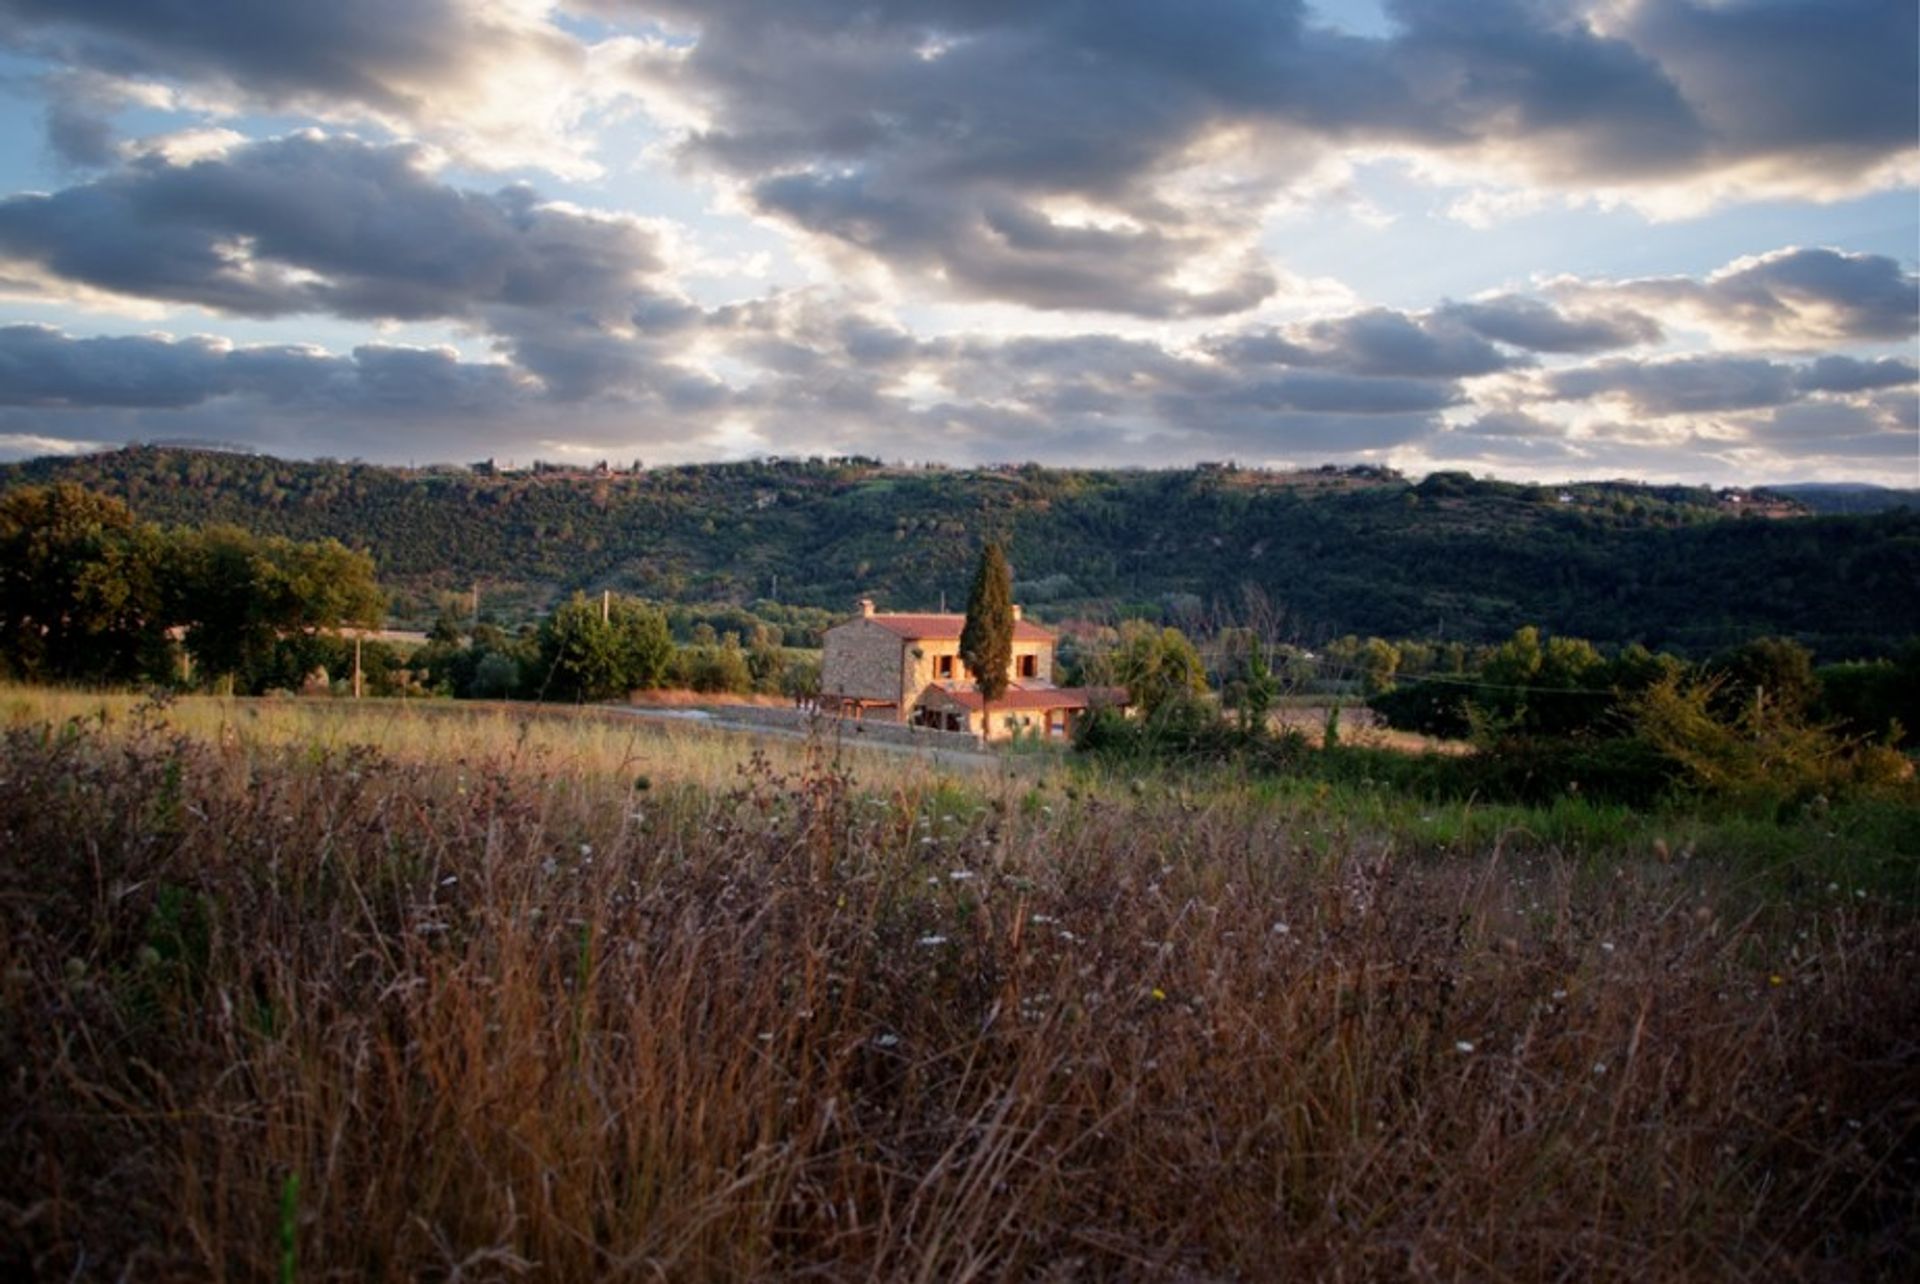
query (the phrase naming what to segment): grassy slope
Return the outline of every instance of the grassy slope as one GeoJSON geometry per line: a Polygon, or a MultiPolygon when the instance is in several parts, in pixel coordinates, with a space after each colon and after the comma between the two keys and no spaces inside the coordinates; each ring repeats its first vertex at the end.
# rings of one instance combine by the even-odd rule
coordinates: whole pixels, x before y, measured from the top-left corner
{"type": "Polygon", "coordinates": [[[1182,602],[1235,606],[1247,585],[1260,587],[1307,642],[1347,632],[1492,640],[1527,622],[1608,642],[1638,641],[1701,651],[1766,632],[1801,636],[1833,658],[1876,652],[1920,630],[1920,515],[1908,513],[1770,521],[1723,518],[1706,492],[1609,484],[1574,488],[1568,505],[1553,490],[1456,480],[1413,487],[1395,480],[1281,485],[1255,474],[1076,472],[892,472],[862,465],[718,465],[603,478],[493,478],[156,450],[0,467],[0,486],[68,478],[128,497],[144,518],[165,522],[227,521],[304,538],[332,535],[374,550],[388,584],[420,595],[486,580],[490,600],[529,610],[566,588],[612,586],[671,601],[750,601],[778,590],[781,600],[842,609],[859,593],[897,608],[928,607],[963,590],[979,538],[990,532],[1010,535],[1022,597],[1044,615],[1182,602]]]}
{"type": "Polygon", "coordinates": [[[15,1225],[0,1260],[38,1273],[185,1275],[274,1274],[290,1239],[304,1273],[714,1279],[810,1271],[829,1278],[1444,1276],[1503,1278],[1897,1277],[1914,1254],[1917,939],[1911,906],[1851,881],[1827,852],[1857,818],[1778,830],[1765,860],[1739,854],[1738,829],[1696,817],[1611,817],[1583,805],[1507,815],[1207,776],[1106,781],[1042,759],[1031,774],[954,781],[880,758],[841,771],[789,745],[739,771],[744,747],[713,735],[466,710],[188,701],[139,714],[127,700],[0,692],[9,737],[0,796],[4,1099],[0,1196],[15,1225]]]}

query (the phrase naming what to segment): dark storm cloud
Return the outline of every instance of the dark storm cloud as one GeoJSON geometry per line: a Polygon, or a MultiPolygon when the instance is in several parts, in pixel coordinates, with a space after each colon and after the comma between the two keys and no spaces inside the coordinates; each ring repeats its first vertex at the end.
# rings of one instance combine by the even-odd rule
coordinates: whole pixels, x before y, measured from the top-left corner
{"type": "Polygon", "coordinates": [[[1920,372],[1909,362],[1893,359],[1868,362],[1836,356],[1799,366],[1748,356],[1714,355],[1645,362],[1617,360],[1556,372],[1545,379],[1550,399],[1585,400],[1606,396],[1622,396],[1640,413],[1653,416],[1739,410],[1788,405],[1814,393],[1848,393],[1907,385],[1920,379],[1920,372]]]}
{"type": "MultiPolygon", "coordinates": [[[[1315,25],[1306,6],[1269,0],[1201,0],[1180,6],[1135,0],[758,4],[740,0],[597,3],[600,13],[664,18],[695,34],[690,49],[636,60],[635,76],[687,103],[708,121],[684,146],[689,161],[739,178],[757,208],[963,296],[1155,316],[1220,315],[1247,308],[1278,288],[1276,278],[1243,252],[1268,200],[1308,171],[1323,149],[1357,143],[1459,156],[1569,187],[1678,182],[1765,169],[1780,184],[1803,172],[1824,182],[1862,180],[1885,160],[1911,150],[1912,6],[1905,0],[1859,0],[1838,20],[1816,0],[1707,6],[1659,0],[1593,14],[1571,0],[1404,0],[1389,7],[1396,28],[1383,39],[1356,38],[1315,25]],[[1228,150],[1233,177],[1188,183],[1208,147],[1228,150]],[[1060,201],[1087,203],[1113,217],[1091,221],[1059,216],[1060,201]],[[1771,90],[1753,66],[1780,67],[1782,98],[1753,109],[1771,90]],[[1210,255],[1214,271],[1204,287],[1181,269],[1210,255]]],[[[1553,351],[1597,351],[1645,330],[1599,322],[1544,335],[1536,317],[1487,318],[1487,325],[1532,332],[1553,351]]]]}
{"type": "Polygon", "coordinates": [[[423,170],[417,151],[405,146],[379,147],[351,139],[303,135],[247,145],[222,156],[180,165],[150,154],[98,179],[46,195],[25,193],[0,200],[0,255],[96,289],[256,316],[320,311],[353,318],[467,318],[488,307],[591,310],[627,306],[641,278],[661,267],[652,235],[636,224],[543,206],[523,187],[482,195],[441,184],[423,170]]]}
{"type": "Polygon", "coordinates": [[[1484,337],[1531,351],[1564,354],[1586,354],[1657,342],[1663,334],[1656,320],[1628,309],[1569,314],[1538,300],[1512,294],[1467,303],[1451,303],[1441,306],[1436,315],[1456,321],[1484,337]]]}
{"type": "Polygon", "coordinates": [[[1883,255],[1853,254],[1826,248],[1789,248],[1738,262],[1702,281],[1682,277],[1648,278],[1573,288],[1573,292],[1597,295],[1649,307],[1676,306],[1709,322],[1734,329],[1756,342],[1776,341],[1786,346],[1840,340],[1890,340],[1906,338],[1920,330],[1920,276],[1903,270],[1896,261],[1883,255]]]}

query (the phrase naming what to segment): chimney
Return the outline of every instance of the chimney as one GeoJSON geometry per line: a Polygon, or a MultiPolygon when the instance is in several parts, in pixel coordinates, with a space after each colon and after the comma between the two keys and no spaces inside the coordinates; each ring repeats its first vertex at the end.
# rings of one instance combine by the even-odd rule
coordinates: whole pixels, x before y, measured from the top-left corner
{"type": "Polygon", "coordinates": [[[1023,620],[1023,609],[1021,605],[1016,603],[1012,605],[1012,620],[1017,623],[1023,620]]]}
{"type": "Polygon", "coordinates": [[[872,617],[875,613],[875,606],[872,598],[863,598],[858,601],[859,614],[863,617],[872,617]]]}

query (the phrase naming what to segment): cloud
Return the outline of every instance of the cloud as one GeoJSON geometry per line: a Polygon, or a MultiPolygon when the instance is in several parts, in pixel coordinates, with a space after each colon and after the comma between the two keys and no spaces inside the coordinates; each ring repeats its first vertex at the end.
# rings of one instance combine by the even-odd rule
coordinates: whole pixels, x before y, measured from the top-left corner
{"type": "Polygon", "coordinates": [[[223,349],[208,339],[178,341],[145,337],[108,337],[72,340],[52,328],[34,325],[0,326],[0,404],[49,408],[116,406],[181,407],[200,404],[222,389],[223,349]]]}
{"type": "Polygon", "coordinates": [[[543,5],[505,0],[331,0],[323,4],[260,3],[256,0],[0,0],[0,40],[16,49],[127,86],[180,86],[183,104],[224,115],[250,109],[300,113],[329,122],[378,124],[402,136],[432,138],[477,165],[531,165],[584,177],[595,170],[576,127],[593,95],[590,50],[550,21],[543,5]]]}
{"type": "Polygon", "coordinates": [[[1472,302],[1444,304],[1438,311],[1439,317],[1455,320],[1483,337],[1539,353],[1586,354],[1658,342],[1664,335],[1657,320],[1626,308],[1574,313],[1563,312],[1538,299],[1508,294],[1472,302]]]}
{"type": "Polygon", "coordinates": [[[1557,282],[1556,292],[1566,297],[1641,308],[1710,329],[1735,342],[1790,348],[1813,347],[1832,342],[1898,340],[1920,332],[1920,278],[1884,255],[1846,253],[1835,249],[1791,247],[1737,260],[1702,280],[1683,277],[1640,278],[1614,282],[1557,282]]]}
{"type": "MultiPolygon", "coordinates": [[[[680,151],[686,163],[732,182],[748,205],[827,247],[876,260],[922,284],[963,297],[1158,317],[1226,315],[1253,307],[1280,288],[1282,278],[1251,252],[1260,223],[1275,202],[1351,149],[1408,156],[1462,178],[1695,206],[1765,194],[1824,197],[1893,183],[1891,166],[1912,162],[1912,7],[1904,0],[1856,0],[1839,20],[1823,0],[1704,6],[1681,0],[1482,0],[1398,0],[1387,36],[1359,38],[1317,24],[1305,4],[1257,0],[980,3],[946,0],[874,5],[818,0],[772,6],[740,0],[641,0],[594,5],[603,16],[664,21],[683,38],[635,45],[626,67],[639,91],[690,123],[680,151]],[[1780,69],[1779,101],[1754,66],[1780,69]]],[[[1601,342],[1569,331],[1564,343],[1601,342]]]]}
{"type": "Polygon", "coordinates": [[[1622,398],[1638,413],[1654,417],[1784,406],[1813,393],[1848,393],[1907,385],[1920,379],[1920,369],[1903,360],[1889,359],[1867,362],[1835,355],[1801,367],[1751,356],[1705,355],[1646,362],[1618,359],[1552,373],[1543,380],[1549,399],[1575,401],[1612,397],[1622,398]]]}
{"type": "Polygon", "coordinates": [[[0,200],[0,257],[95,290],[255,316],[320,313],[364,319],[472,318],[491,307],[596,311],[622,308],[662,264],[655,235],[637,220],[543,204],[525,187],[475,194],[437,182],[419,148],[305,134],[241,146],[180,164],[164,155],[146,155],[94,180],[49,194],[20,194],[0,200]]]}
{"type": "Polygon", "coordinates": [[[498,361],[465,361],[449,350],[369,344],[348,353],[155,335],[78,339],[35,325],[0,328],[0,435],[101,441],[176,435],[230,439],[274,450],[310,431],[299,452],[402,457],[530,456],[551,449],[691,458],[720,452],[861,453],[962,463],[1019,460],[1153,464],[1226,457],[1273,463],[1357,459],[1472,461],[1537,476],[1630,471],[1670,476],[1737,467],[1743,476],[1782,475],[1780,461],[1797,451],[1826,468],[1898,469],[1897,443],[1920,443],[1913,390],[1920,372],[1910,359],[1831,352],[1794,362],[1751,351],[1545,365],[1524,343],[1551,349],[1634,342],[1651,324],[1639,315],[1507,295],[1415,313],[1383,309],[1218,332],[1197,343],[1100,333],[918,335],[877,304],[822,287],[782,291],[708,310],[657,290],[645,274],[623,291],[571,287],[510,304],[498,289],[477,290],[462,319],[489,334],[498,361]]]}
{"type": "Polygon", "coordinates": [[[449,349],[366,343],[343,355],[300,345],[236,345],[204,337],[175,339],[162,335],[73,338],[43,325],[0,326],[0,436],[91,443],[187,436],[227,440],[271,450],[393,458],[459,458],[491,451],[535,451],[542,440],[561,439],[589,448],[620,449],[669,443],[697,451],[710,449],[720,406],[667,381],[571,405],[526,371],[504,362],[467,362],[449,349]]]}
{"type": "Polygon", "coordinates": [[[1313,321],[1282,329],[1247,329],[1208,340],[1208,349],[1224,360],[1247,365],[1272,365],[1339,371],[1360,376],[1452,379],[1496,373],[1520,363],[1445,315],[1417,316],[1377,307],[1339,318],[1313,321]]]}

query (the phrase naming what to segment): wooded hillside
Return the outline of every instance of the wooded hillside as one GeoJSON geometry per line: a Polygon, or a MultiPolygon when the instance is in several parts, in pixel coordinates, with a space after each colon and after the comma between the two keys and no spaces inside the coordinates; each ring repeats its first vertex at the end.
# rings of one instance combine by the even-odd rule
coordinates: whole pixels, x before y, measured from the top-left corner
{"type": "Polygon", "coordinates": [[[1346,633],[1494,641],[1529,623],[1611,644],[1633,641],[1698,654],[1762,634],[1792,635],[1829,659],[1878,654],[1920,630],[1920,512],[1815,516],[1787,498],[1610,482],[1542,488],[1441,473],[1415,485],[1386,470],[1354,469],[1281,474],[1225,467],[1153,472],[1043,469],[903,470],[864,460],[758,461],[599,474],[561,470],[491,476],[456,468],[416,470],[136,446],[107,454],[0,466],[0,488],[67,480],[126,499],[142,519],[169,525],[224,522],[299,539],[335,538],[370,551],[403,613],[431,619],[436,596],[482,583],[484,600],[509,617],[545,607],[571,590],[611,588],[670,603],[766,601],[840,609],[866,595],[895,610],[959,605],[982,537],[1005,539],[1019,599],[1042,618],[1136,614],[1230,620],[1256,587],[1292,637],[1308,643],[1346,633]],[[1796,516],[1742,516],[1756,507],[1796,516]]]}

